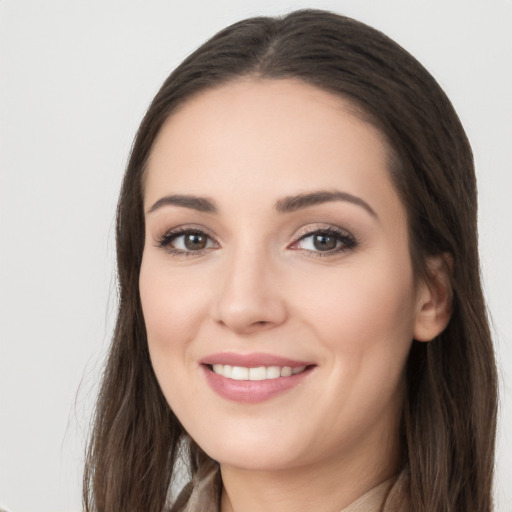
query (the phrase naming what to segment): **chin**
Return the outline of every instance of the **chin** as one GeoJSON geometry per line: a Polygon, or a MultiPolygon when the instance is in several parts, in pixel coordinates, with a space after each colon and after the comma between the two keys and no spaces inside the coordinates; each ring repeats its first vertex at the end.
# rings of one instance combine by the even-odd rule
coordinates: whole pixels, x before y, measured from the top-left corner
{"type": "Polygon", "coordinates": [[[213,451],[210,456],[215,460],[223,467],[231,467],[243,470],[252,471],[272,471],[290,469],[299,465],[299,461],[294,457],[289,454],[277,453],[273,450],[256,448],[253,449],[247,448],[239,450],[230,449],[213,451]]]}
{"type": "Polygon", "coordinates": [[[307,443],[292,440],[281,434],[276,437],[275,430],[271,429],[275,434],[263,435],[262,431],[256,436],[253,430],[242,436],[232,435],[226,432],[213,437],[209,436],[208,439],[199,439],[195,441],[208,455],[222,466],[254,471],[267,471],[289,469],[305,463],[305,454],[313,452],[304,448],[307,443]]]}

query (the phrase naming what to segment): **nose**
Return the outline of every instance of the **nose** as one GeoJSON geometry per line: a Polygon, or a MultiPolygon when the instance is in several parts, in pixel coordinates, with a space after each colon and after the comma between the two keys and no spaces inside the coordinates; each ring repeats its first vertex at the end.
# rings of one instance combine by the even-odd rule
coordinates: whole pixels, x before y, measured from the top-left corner
{"type": "Polygon", "coordinates": [[[217,322],[238,334],[244,335],[266,330],[282,324],[287,319],[287,312],[284,291],[280,286],[279,272],[271,258],[261,252],[256,253],[249,250],[239,251],[226,261],[225,270],[221,277],[222,281],[214,307],[214,317],[217,322]]]}

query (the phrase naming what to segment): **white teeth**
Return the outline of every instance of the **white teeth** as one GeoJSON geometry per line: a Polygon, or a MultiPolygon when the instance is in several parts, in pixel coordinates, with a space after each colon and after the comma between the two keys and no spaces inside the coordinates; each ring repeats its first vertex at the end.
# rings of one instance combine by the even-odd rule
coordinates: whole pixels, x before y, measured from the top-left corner
{"type": "Polygon", "coordinates": [[[256,381],[261,380],[265,380],[266,378],[266,368],[264,367],[257,367],[255,368],[249,368],[249,380],[256,381]]]}
{"type": "Polygon", "coordinates": [[[249,380],[249,368],[243,367],[234,366],[232,369],[232,377],[230,377],[234,380],[249,380]]]}
{"type": "Polygon", "coordinates": [[[307,366],[295,367],[294,368],[287,366],[283,367],[275,366],[271,366],[267,367],[263,366],[251,368],[218,364],[212,365],[213,372],[226,378],[229,378],[235,380],[245,380],[258,381],[272,379],[276,379],[280,377],[288,377],[299,374],[305,370],[307,366]]]}
{"type": "Polygon", "coordinates": [[[281,369],[280,376],[283,377],[288,377],[292,375],[292,371],[291,367],[284,367],[281,369]]]}
{"type": "Polygon", "coordinates": [[[281,368],[277,366],[272,366],[267,368],[267,379],[272,379],[279,378],[281,374],[281,368]]]}

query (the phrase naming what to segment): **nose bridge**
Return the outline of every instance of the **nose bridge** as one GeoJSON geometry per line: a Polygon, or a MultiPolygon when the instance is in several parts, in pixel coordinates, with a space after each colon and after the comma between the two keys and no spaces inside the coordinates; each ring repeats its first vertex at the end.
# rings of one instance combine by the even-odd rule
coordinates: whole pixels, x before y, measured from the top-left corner
{"type": "Polygon", "coordinates": [[[279,279],[277,266],[269,248],[261,244],[256,244],[252,241],[235,244],[226,259],[222,285],[220,286],[216,307],[216,316],[218,321],[233,330],[242,333],[277,325],[283,322],[286,316],[285,304],[278,285],[279,279]]]}

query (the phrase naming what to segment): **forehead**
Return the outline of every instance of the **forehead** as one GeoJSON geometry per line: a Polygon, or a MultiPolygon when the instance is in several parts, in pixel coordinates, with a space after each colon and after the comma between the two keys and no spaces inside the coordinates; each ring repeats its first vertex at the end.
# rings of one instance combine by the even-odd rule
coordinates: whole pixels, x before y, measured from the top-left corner
{"type": "Polygon", "coordinates": [[[389,178],[390,151],[380,131],[358,115],[356,107],[348,100],[297,80],[243,79],[201,93],[187,101],[167,119],[156,140],[146,169],[145,203],[156,200],[165,193],[196,193],[208,195],[215,192],[228,198],[250,191],[254,194],[276,196],[316,189],[341,188],[351,193],[362,192],[361,187],[365,185],[369,196],[387,192],[396,195],[389,178]]]}

